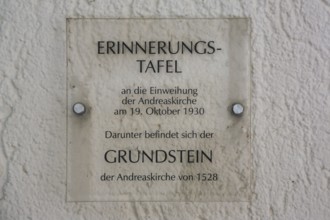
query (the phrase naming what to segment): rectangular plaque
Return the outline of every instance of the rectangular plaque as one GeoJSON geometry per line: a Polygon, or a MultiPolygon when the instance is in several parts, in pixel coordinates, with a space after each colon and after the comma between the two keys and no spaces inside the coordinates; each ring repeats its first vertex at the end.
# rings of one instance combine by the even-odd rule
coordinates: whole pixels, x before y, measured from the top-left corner
{"type": "Polygon", "coordinates": [[[67,197],[67,201],[247,201],[250,193],[250,32],[248,19],[67,19],[67,197]]]}

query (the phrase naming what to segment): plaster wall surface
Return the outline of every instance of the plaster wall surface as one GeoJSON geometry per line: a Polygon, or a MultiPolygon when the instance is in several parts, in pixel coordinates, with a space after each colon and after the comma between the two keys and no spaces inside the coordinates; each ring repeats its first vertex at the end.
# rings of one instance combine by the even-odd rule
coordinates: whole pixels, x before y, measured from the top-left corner
{"type": "Polygon", "coordinates": [[[0,220],[25,219],[161,219],[223,219],[230,220],[234,219],[323,220],[330,219],[330,32],[330,0],[249,0],[218,1],[158,0],[152,1],[142,0],[104,1],[98,0],[36,1],[1,0],[0,5],[0,210],[0,220]],[[252,118],[252,162],[253,178],[252,185],[253,195],[250,202],[193,203],[175,202],[121,202],[69,203],[65,202],[66,183],[66,55],[66,17],[154,18],[198,18],[247,17],[251,18],[252,118]]]}

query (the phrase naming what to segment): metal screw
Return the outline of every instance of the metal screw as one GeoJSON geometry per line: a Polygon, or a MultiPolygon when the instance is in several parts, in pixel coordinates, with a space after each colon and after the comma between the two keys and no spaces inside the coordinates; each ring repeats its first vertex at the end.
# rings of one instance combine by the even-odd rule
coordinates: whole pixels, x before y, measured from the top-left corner
{"type": "Polygon", "coordinates": [[[241,116],[242,115],[244,111],[244,107],[243,105],[239,103],[236,103],[232,105],[232,113],[237,116],[241,116]]]}
{"type": "Polygon", "coordinates": [[[86,108],[84,104],[79,102],[78,102],[74,104],[73,107],[73,112],[77,115],[82,115],[86,112],[86,108]]]}

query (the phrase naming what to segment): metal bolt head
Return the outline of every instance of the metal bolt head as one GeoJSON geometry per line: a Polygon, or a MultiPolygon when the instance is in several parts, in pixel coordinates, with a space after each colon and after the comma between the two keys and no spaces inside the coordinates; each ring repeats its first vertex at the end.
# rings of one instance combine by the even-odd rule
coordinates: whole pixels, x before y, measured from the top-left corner
{"type": "Polygon", "coordinates": [[[236,103],[232,105],[232,113],[237,116],[241,116],[242,115],[244,111],[244,107],[243,105],[239,103],[236,103]]]}
{"type": "Polygon", "coordinates": [[[86,112],[86,108],[84,104],[79,102],[78,102],[74,104],[73,107],[73,112],[77,115],[82,115],[86,112]]]}

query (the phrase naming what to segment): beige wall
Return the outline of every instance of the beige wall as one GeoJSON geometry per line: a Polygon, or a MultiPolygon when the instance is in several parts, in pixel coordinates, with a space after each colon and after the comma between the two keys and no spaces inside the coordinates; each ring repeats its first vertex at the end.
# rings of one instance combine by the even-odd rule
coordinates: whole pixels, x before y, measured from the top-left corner
{"type": "Polygon", "coordinates": [[[0,180],[1,189],[0,219],[193,219],[288,219],[293,220],[310,219],[327,220],[330,215],[330,63],[330,0],[228,1],[190,1],[186,0],[152,1],[79,0],[73,1],[23,1],[3,0],[0,4],[0,180]],[[247,17],[251,17],[252,91],[252,115],[253,197],[250,202],[194,203],[125,202],[117,203],[65,203],[66,181],[66,136],[65,132],[66,116],[66,70],[65,65],[66,17],[160,17],[164,18],[173,17],[247,17]]]}

